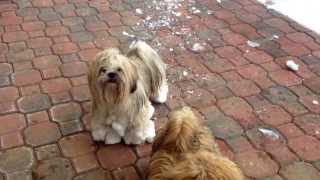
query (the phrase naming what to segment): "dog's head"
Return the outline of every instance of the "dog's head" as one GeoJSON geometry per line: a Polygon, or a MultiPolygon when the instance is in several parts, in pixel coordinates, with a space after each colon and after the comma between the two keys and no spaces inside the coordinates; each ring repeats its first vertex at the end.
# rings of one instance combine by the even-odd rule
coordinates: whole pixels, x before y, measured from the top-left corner
{"type": "Polygon", "coordinates": [[[136,68],[132,63],[126,56],[122,55],[118,49],[114,48],[110,48],[99,53],[97,55],[94,62],[91,63],[88,78],[90,87],[93,97],[103,101],[115,103],[119,103],[127,99],[128,95],[136,90],[138,74],[136,68]],[[98,95],[100,97],[94,97],[98,95]]]}

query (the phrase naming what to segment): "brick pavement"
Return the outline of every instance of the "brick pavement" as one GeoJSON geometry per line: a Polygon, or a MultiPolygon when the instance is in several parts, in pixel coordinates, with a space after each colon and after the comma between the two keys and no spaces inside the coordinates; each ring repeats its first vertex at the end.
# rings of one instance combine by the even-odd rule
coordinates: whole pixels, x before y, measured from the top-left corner
{"type": "Polygon", "coordinates": [[[217,141],[224,154],[237,162],[248,179],[279,180],[316,180],[320,179],[320,54],[320,36],[272,10],[268,10],[253,0],[225,0],[220,4],[213,0],[174,0],[170,1],[116,0],[1,0],[0,6],[0,179],[15,180],[31,179],[31,166],[38,164],[36,170],[43,179],[85,180],[120,179],[142,179],[144,170],[148,162],[151,149],[151,145],[127,146],[121,144],[109,146],[93,142],[89,132],[90,111],[90,97],[86,78],[87,64],[97,52],[104,48],[117,46],[126,51],[129,43],[137,37],[148,42],[159,51],[168,65],[168,77],[170,84],[170,97],[166,104],[156,106],[156,123],[159,128],[170,110],[186,104],[192,107],[204,120],[218,139],[217,141]],[[284,64],[289,58],[300,64],[300,70],[296,72],[287,71],[284,64]],[[254,48],[248,45],[248,39],[252,43],[259,46],[254,48]]]}

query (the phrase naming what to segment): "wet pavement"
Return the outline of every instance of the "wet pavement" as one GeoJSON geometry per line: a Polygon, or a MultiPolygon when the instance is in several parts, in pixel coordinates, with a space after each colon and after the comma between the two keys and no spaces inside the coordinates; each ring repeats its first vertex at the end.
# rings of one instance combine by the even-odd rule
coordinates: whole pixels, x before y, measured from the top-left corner
{"type": "Polygon", "coordinates": [[[279,180],[320,180],[320,36],[276,12],[267,9],[253,0],[224,0],[220,3],[213,0],[161,0],[157,1],[127,0],[1,0],[0,6],[0,179],[13,180],[32,179],[31,168],[34,167],[40,177],[44,179],[84,180],[121,179],[142,179],[149,160],[151,145],[129,146],[121,144],[109,145],[93,142],[89,132],[90,110],[90,97],[86,75],[88,62],[93,60],[96,53],[107,47],[117,47],[126,52],[130,43],[135,40],[144,40],[154,47],[160,54],[168,65],[167,73],[170,86],[168,102],[162,105],[156,105],[155,119],[158,129],[165,122],[168,112],[173,109],[186,105],[190,105],[217,137],[217,142],[223,153],[239,165],[248,179],[279,180]],[[290,71],[286,66],[287,60],[292,60],[299,65],[299,71],[290,71]]]}

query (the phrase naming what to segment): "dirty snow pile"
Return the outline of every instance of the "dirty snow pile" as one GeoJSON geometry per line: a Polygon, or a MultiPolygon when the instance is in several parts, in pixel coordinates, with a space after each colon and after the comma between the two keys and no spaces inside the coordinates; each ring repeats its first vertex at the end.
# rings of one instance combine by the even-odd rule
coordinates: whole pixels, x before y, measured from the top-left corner
{"type": "Polygon", "coordinates": [[[276,10],[277,11],[287,16],[306,27],[320,34],[320,22],[318,18],[319,16],[320,18],[320,0],[257,0],[268,7],[267,8],[276,10]]]}

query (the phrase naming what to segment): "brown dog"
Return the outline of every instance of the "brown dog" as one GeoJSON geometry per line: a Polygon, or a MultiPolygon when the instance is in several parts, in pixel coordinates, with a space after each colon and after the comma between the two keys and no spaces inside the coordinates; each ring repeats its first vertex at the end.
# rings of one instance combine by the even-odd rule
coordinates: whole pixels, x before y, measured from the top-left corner
{"type": "Polygon", "coordinates": [[[236,164],[221,155],[215,142],[208,129],[202,126],[190,108],[185,107],[185,108],[173,112],[169,114],[169,120],[165,127],[160,132],[156,138],[153,147],[153,153],[147,173],[148,180],[242,180],[243,176],[240,170],[236,165],[236,164]]]}

